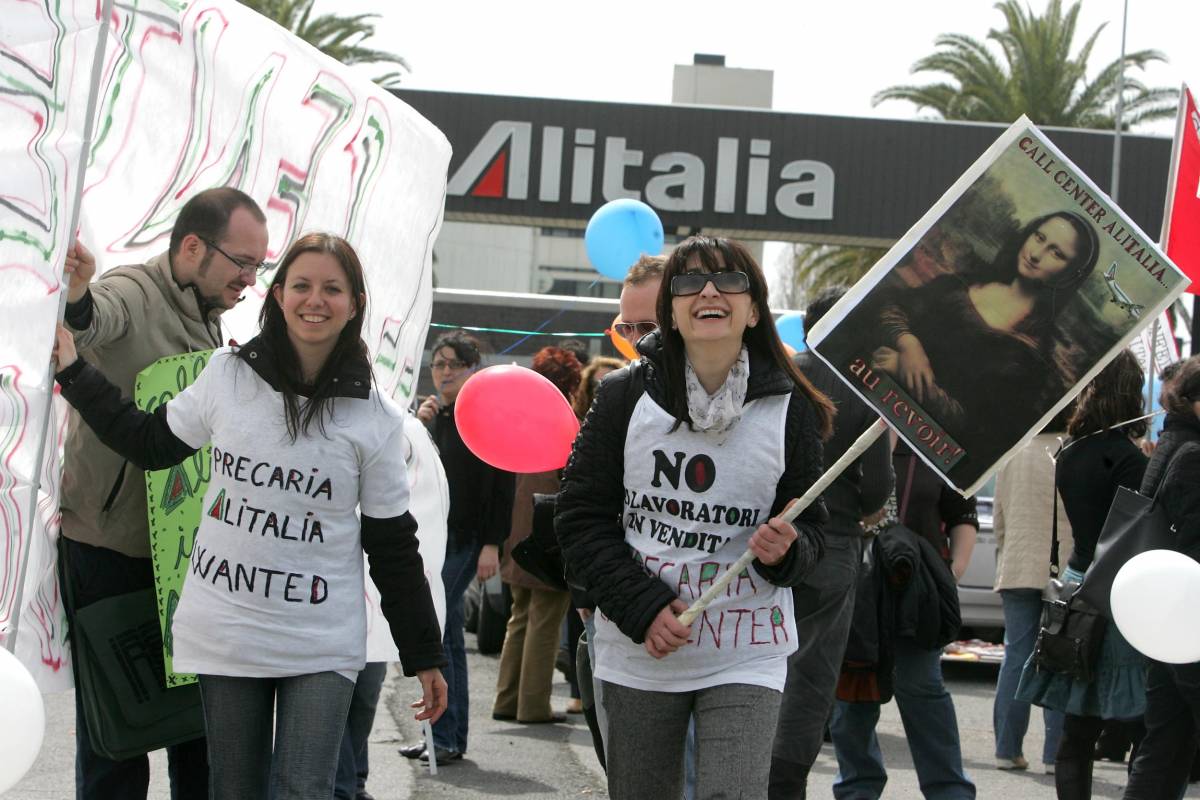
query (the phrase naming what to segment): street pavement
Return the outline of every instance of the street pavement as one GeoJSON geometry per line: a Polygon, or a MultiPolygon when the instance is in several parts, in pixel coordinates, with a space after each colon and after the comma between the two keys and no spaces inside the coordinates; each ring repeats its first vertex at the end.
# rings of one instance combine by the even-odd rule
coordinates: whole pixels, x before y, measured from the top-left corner
{"type": "MultiPolygon", "coordinates": [[[[479,655],[473,648],[473,636],[467,635],[472,693],[470,751],[464,760],[441,767],[435,777],[423,766],[398,756],[397,747],[420,736],[408,704],[417,694],[417,683],[393,671],[386,684],[370,745],[371,773],[367,789],[379,800],[428,800],[492,798],[607,798],[603,774],[596,762],[587,728],[581,716],[571,716],[567,724],[529,725],[493,721],[490,716],[498,659],[479,655]]],[[[955,700],[966,769],[978,787],[978,797],[1017,800],[1054,797],[1053,777],[1044,774],[1039,761],[1042,738],[1040,711],[1035,709],[1024,751],[1032,763],[1029,772],[1003,772],[994,768],[991,711],[997,667],[984,664],[945,664],[946,681],[955,700]]],[[[3,797],[7,800],[66,800],[73,796],[74,710],[72,693],[47,696],[47,732],[40,757],[24,780],[3,797]]],[[[917,798],[921,797],[895,703],[884,706],[878,730],[890,777],[885,798],[917,798]]],[[[1120,798],[1125,780],[1124,765],[1097,763],[1092,797],[1120,798]]],[[[810,777],[810,797],[830,797],[836,766],[831,745],[826,745],[810,777]]],[[[164,756],[158,752],[152,756],[152,777],[149,799],[169,800],[164,756]]],[[[566,683],[556,674],[554,707],[564,708],[568,695],[566,683]]],[[[1200,788],[1194,785],[1185,797],[1200,798],[1200,788]]]]}

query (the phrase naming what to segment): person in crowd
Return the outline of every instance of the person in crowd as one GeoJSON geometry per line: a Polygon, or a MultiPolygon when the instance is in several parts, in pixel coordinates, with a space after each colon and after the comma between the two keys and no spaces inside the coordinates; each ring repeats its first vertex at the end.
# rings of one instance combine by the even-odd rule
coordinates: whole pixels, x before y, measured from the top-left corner
{"type": "MultiPolygon", "coordinates": [[[[521,568],[511,556],[512,549],[532,533],[534,494],[556,494],[559,487],[559,470],[517,475],[510,533],[504,545],[501,575],[511,589],[512,604],[501,655],[492,717],[499,720],[513,720],[524,724],[563,722],[566,716],[551,709],[550,697],[562,623],[570,605],[570,593],[548,586],[521,568]]],[[[580,364],[572,353],[557,347],[544,347],[533,356],[532,369],[547,378],[569,399],[579,386],[580,364]]]]}
{"type": "Polygon", "coordinates": [[[659,324],[656,318],[658,297],[666,258],[658,255],[643,255],[629,270],[623,282],[619,300],[620,320],[613,325],[617,333],[634,347],[641,337],[657,329],[659,324]]]}
{"type": "MultiPolygon", "coordinates": [[[[819,752],[832,706],[853,613],[856,580],[862,555],[863,537],[862,520],[879,512],[895,488],[889,440],[883,436],[834,480],[823,495],[831,518],[825,527],[824,554],[808,578],[793,588],[798,648],[789,658],[787,677],[773,749],[768,797],[778,800],[806,797],[807,778],[819,752]]],[[[806,377],[837,406],[833,434],[825,447],[825,464],[832,464],[877,420],[878,416],[821,361],[807,350],[795,356],[795,362],[806,377]]],[[[848,290],[843,285],[821,291],[805,310],[805,329],[810,329],[848,290]]]]}
{"type": "MultiPolygon", "coordinates": [[[[999,593],[1004,617],[1004,653],[996,687],[993,708],[996,768],[1003,770],[1026,770],[1029,764],[1023,753],[1023,741],[1029,725],[1030,704],[1015,697],[1023,666],[1032,654],[1040,628],[1043,591],[1049,575],[1052,535],[1050,520],[1057,514],[1057,531],[1061,564],[1072,549],[1071,525],[1055,490],[1054,462],[1051,457],[1059,448],[1070,406],[1018,452],[997,474],[994,498],[994,530],[996,538],[996,569],[993,588],[999,593]]],[[[1063,712],[1045,708],[1042,762],[1045,772],[1053,772],[1063,723],[1063,712]]]]}
{"type": "MultiPolygon", "coordinates": [[[[923,797],[933,800],[969,800],[977,795],[975,787],[964,771],[954,702],[945,687],[941,669],[941,649],[924,649],[910,638],[898,637],[892,643],[894,694],[923,797]]],[[[934,545],[956,582],[967,569],[978,529],[975,497],[964,498],[946,484],[903,442],[897,442],[893,454],[899,522],[934,545]]],[[[880,798],[888,779],[875,729],[881,712],[879,702],[849,702],[840,700],[836,703],[830,728],[839,770],[833,786],[833,795],[840,799],[880,798]]]]}
{"type": "MultiPolygon", "coordinates": [[[[586,629],[584,620],[594,609],[589,600],[572,595],[573,613],[567,613],[566,638],[568,675],[571,691],[571,698],[566,709],[568,713],[582,713],[589,717],[589,727],[595,723],[594,707],[592,714],[588,715],[583,704],[578,675],[578,644],[586,629]]],[[[599,356],[590,359],[581,372],[580,384],[572,399],[572,406],[578,419],[584,419],[592,403],[601,380],[609,373],[622,367],[625,362],[615,358],[599,356]]]]}
{"type": "MultiPolygon", "coordinates": [[[[1107,365],[1081,393],[1066,431],[1069,437],[1056,457],[1055,475],[1059,493],[1073,533],[1073,546],[1061,580],[1080,582],[1092,561],[1096,544],[1118,487],[1135,488],[1140,485],[1148,462],[1137,443],[1148,428],[1142,412],[1143,371],[1128,349],[1107,365]]],[[[1140,738],[1140,720],[1145,708],[1145,660],[1126,641],[1114,624],[1106,629],[1094,681],[1084,682],[1039,668],[1030,657],[1024,666],[1017,697],[1066,714],[1055,760],[1055,780],[1058,797],[1067,800],[1085,800],[1091,796],[1093,752],[1105,720],[1128,720],[1136,738],[1140,738]]]]}
{"type": "Polygon", "coordinates": [[[423,692],[418,719],[436,719],[446,705],[446,685],[439,668],[444,664],[437,619],[419,553],[403,461],[403,411],[373,390],[367,348],[361,337],[366,301],[363,269],[351,245],[337,236],[313,232],[291,245],[276,271],[260,315],[261,333],[243,346],[219,349],[193,384],[152,414],[142,412],[96,369],[77,357],[71,333],[60,326],[55,350],[62,393],[105,444],[143,469],[162,469],[188,458],[209,441],[213,444],[211,477],[185,583],[173,625],[175,668],[199,674],[207,736],[211,796],[217,800],[268,796],[281,800],[330,796],[354,679],[365,663],[364,550],[406,674],[419,677],[423,692]]]}
{"type": "Polygon", "coordinates": [[[369,772],[369,748],[368,741],[374,722],[382,686],[387,674],[387,662],[368,661],[358,675],[350,703],[338,760],[334,791],[334,800],[375,800],[366,789],[369,772]]]}
{"type": "MultiPolygon", "coordinates": [[[[173,226],[167,251],[142,264],[113,268],[92,284],[96,261],[78,242],[68,253],[66,264],[69,281],[65,321],[78,349],[125,394],[132,394],[137,373],[163,357],[222,346],[220,315],[233,307],[251,284],[269,250],[265,215],[251,197],[235,189],[223,187],[200,192],[185,203],[173,226]]],[[[61,581],[68,586],[78,609],[103,599],[154,587],[144,477],[131,463],[101,443],[95,433],[72,412],[65,447],[61,510],[61,581]]],[[[145,755],[115,762],[94,752],[81,692],[76,692],[76,794],[78,800],[145,800],[149,781],[149,761],[145,755]]],[[[202,738],[167,747],[173,799],[208,798],[207,744],[202,738]]],[[[162,648],[158,632],[148,646],[162,648]]]]}
{"type": "Polygon", "coordinates": [[[799,583],[821,558],[823,509],[818,501],[789,524],[778,515],[813,484],[821,473],[821,441],[831,430],[833,408],[788,359],[770,316],[764,274],[744,246],[728,239],[694,236],[677,245],[667,261],[656,309],[662,328],[639,339],[640,361],[605,378],[585,420],[564,473],[555,524],[568,568],[595,597],[596,677],[602,684],[607,723],[607,772],[612,798],[680,797],[683,786],[685,737],[694,714],[699,797],[766,796],[771,753],[763,732],[774,732],[790,654],[797,646],[790,587],[799,583]],[[748,550],[756,558],[690,627],[676,619],[725,568],[748,550]]]}
{"type": "MultiPolygon", "coordinates": [[[[1200,732],[1200,662],[1173,665],[1150,659],[1146,677],[1145,735],[1132,761],[1132,769],[1124,797],[1128,800],[1181,797],[1186,787],[1200,732]]],[[[1194,446],[1180,452],[1185,445],[1200,441],[1200,355],[1184,360],[1163,387],[1160,401],[1167,413],[1163,431],[1145,472],[1139,491],[1146,496],[1156,494],[1177,537],[1174,549],[1194,559],[1200,560],[1200,454],[1194,446]]]]}
{"type": "MultiPolygon", "coordinates": [[[[1007,449],[1002,431],[1026,431],[1062,393],[1064,383],[1051,358],[1056,320],[1094,269],[1100,247],[1093,223],[1072,211],[1058,211],[1035,218],[1009,238],[989,264],[974,257],[921,287],[892,289],[878,314],[879,346],[874,352],[872,367],[893,376],[928,414],[939,421],[950,436],[960,436],[984,424],[995,431],[996,459],[1007,449]],[[1020,408],[1013,408],[1006,398],[1014,396],[1029,398],[1020,408]],[[988,364],[987,380],[980,379],[979,364],[988,364]]],[[[975,446],[972,456],[988,463],[992,454],[975,446]]]]}
{"type": "MultiPolygon", "coordinates": [[[[438,337],[431,350],[431,371],[436,393],[425,398],[416,414],[430,428],[447,476],[450,496],[447,549],[442,573],[446,602],[446,620],[443,644],[449,663],[446,672],[451,701],[445,714],[432,726],[437,763],[448,764],[460,760],[467,751],[469,724],[469,693],[465,642],[463,597],[472,580],[486,581],[499,571],[499,547],[508,535],[511,521],[514,486],[514,474],[494,468],[476,457],[463,442],[454,417],[454,403],[465,382],[481,367],[480,341],[463,331],[450,331],[438,337]]],[[[402,756],[428,761],[424,741],[400,748],[402,756]]]]}

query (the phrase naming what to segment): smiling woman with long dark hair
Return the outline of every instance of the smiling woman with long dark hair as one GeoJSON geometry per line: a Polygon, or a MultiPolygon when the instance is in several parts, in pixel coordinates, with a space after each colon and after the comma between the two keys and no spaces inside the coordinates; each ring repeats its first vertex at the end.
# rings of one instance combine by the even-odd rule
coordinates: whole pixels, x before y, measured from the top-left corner
{"type": "Polygon", "coordinates": [[[698,797],[765,797],[774,732],[789,655],[797,647],[791,590],[821,556],[823,508],[818,502],[790,524],[777,517],[790,501],[802,495],[822,472],[821,438],[831,429],[832,406],[791,363],[773,325],[762,271],[744,246],[729,240],[698,236],[683,241],[669,256],[658,300],[660,330],[639,341],[640,361],[605,377],[583,424],[564,474],[555,523],[571,576],[597,600],[595,677],[603,683],[609,792],[614,799],[681,796],[684,746],[690,717],[695,719],[698,797]],[[747,549],[757,558],[689,629],[676,617],[747,549]]]}
{"type": "Polygon", "coordinates": [[[361,265],[351,246],[338,236],[316,233],[301,237],[288,250],[274,276],[260,318],[262,333],[241,347],[217,349],[197,381],[153,414],[142,413],[96,370],[77,358],[70,333],[59,328],[56,351],[63,394],[104,443],[143,469],[162,469],[180,462],[211,441],[213,469],[173,629],[175,669],[198,673],[204,709],[212,797],[219,799],[331,797],[341,738],[356,677],[365,663],[364,549],[406,674],[419,676],[424,694],[418,719],[437,719],[447,704],[440,634],[408,507],[402,410],[375,391],[361,328],[367,298],[361,265]]]}

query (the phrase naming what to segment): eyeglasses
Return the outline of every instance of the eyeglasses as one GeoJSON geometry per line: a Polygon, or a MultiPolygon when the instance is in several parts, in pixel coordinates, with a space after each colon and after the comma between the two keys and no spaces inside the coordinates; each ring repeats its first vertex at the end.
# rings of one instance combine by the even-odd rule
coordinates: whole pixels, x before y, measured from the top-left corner
{"type": "Polygon", "coordinates": [[[628,339],[634,336],[639,339],[644,336],[657,330],[659,326],[656,321],[640,321],[638,322],[621,322],[615,323],[613,327],[616,333],[623,338],[628,339]]]}
{"type": "Polygon", "coordinates": [[[431,362],[431,369],[440,370],[445,370],[447,369],[456,371],[471,366],[463,361],[455,359],[456,360],[440,360],[431,362]]]}
{"type": "Polygon", "coordinates": [[[749,278],[746,272],[738,271],[723,271],[712,273],[703,273],[699,272],[677,275],[672,278],[670,286],[672,295],[677,297],[695,295],[701,293],[710,280],[718,291],[724,294],[738,294],[747,292],[749,288],[749,278]]]}
{"type": "Polygon", "coordinates": [[[200,238],[207,246],[211,247],[226,258],[243,272],[250,272],[256,274],[261,274],[267,271],[270,266],[267,262],[259,262],[255,264],[247,264],[229,254],[211,240],[200,238]]]}

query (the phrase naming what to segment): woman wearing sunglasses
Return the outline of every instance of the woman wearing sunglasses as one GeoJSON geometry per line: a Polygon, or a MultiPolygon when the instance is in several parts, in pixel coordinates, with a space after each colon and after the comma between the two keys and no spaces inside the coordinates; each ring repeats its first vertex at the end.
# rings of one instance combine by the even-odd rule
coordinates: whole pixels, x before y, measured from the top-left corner
{"type": "Polygon", "coordinates": [[[605,378],[578,437],[564,475],[555,523],[571,573],[597,599],[595,678],[603,682],[609,790],[612,798],[677,797],[682,793],[684,746],[690,717],[695,719],[698,797],[766,797],[771,748],[789,654],[797,648],[791,591],[821,555],[823,508],[817,503],[790,525],[777,516],[819,477],[822,467],[821,439],[830,431],[833,407],[789,361],[770,316],[764,273],[742,245],[728,240],[691,236],[669,255],[656,311],[663,328],[639,341],[640,361],[605,378]],[[689,628],[676,618],[748,548],[757,558],[689,628]]]}

